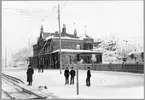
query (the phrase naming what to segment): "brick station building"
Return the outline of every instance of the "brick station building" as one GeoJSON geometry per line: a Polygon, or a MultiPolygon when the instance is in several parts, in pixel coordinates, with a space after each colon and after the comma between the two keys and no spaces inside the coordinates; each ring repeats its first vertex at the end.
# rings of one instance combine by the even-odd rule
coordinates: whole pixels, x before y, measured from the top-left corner
{"type": "MultiPolygon", "coordinates": [[[[81,59],[83,59],[83,64],[88,64],[92,63],[92,61],[91,59],[94,54],[96,60],[95,61],[94,63],[102,63],[102,53],[100,52],[92,51],[93,49],[93,44],[95,44],[94,40],[88,36],[87,36],[84,38],[80,38],[77,36],[77,32],[75,28],[74,34],[70,34],[66,33],[66,27],[64,24],[62,29],[61,36],[61,42],[62,64],[62,68],[65,68],[66,66],[70,66],[77,63],[77,54],[80,54],[81,59]]],[[[33,67],[37,67],[41,64],[43,64],[44,68],[50,69],[49,68],[55,69],[59,69],[60,67],[60,56],[59,58],[60,53],[60,49],[59,40],[60,42],[59,34],[58,32],[52,33],[47,33],[43,31],[43,26],[41,26],[40,33],[40,35],[37,41],[37,44],[33,45],[33,57],[29,57],[30,63],[32,66],[33,67]]]]}

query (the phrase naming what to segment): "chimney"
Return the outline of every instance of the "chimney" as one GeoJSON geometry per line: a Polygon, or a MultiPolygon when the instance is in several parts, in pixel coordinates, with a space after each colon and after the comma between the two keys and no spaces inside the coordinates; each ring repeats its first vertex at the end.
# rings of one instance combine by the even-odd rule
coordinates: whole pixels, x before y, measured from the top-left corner
{"type": "Polygon", "coordinates": [[[66,33],[66,26],[67,25],[63,24],[62,33],[66,33]]]}
{"type": "Polygon", "coordinates": [[[77,35],[77,31],[75,27],[74,34],[76,37],[77,35]]]}
{"type": "Polygon", "coordinates": [[[43,29],[43,25],[41,25],[40,34],[40,38],[42,38],[43,29]]]}

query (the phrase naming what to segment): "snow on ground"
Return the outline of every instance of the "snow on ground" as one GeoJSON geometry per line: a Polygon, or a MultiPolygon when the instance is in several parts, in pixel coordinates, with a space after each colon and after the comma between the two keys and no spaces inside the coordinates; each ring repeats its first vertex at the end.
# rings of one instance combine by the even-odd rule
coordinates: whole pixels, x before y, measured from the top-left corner
{"type": "MultiPolygon", "coordinates": [[[[28,88],[33,89],[35,89],[39,87],[40,86],[44,86],[46,85],[48,89],[45,90],[45,92],[48,92],[53,94],[60,98],[72,99],[74,98],[81,99],[85,98],[84,99],[92,98],[90,99],[112,99],[117,98],[122,99],[126,98],[133,99],[143,99],[144,97],[144,74],[126,73],[122,72],[118,72],[100,71],[91,71],[92,76],[91,79],[91,85],[90,87],[86,87],[85,85],[86,77],[86,70],[79,70],[79,95],[76,95],[76,84],[72,85],[64,85],[65,81],[64,74],[60,74],[60,71],[58,70],[44,70],[44,73],[38,73],[38,70],[36,69],[34,70],[33,81],[33,86],[28,88]]],[[[1,72],[17,77],[21,79],[27,84],[26,79],[26,69],[20,70],[12,69],[10,70],[4,70],[1,72]]],[[[75,78],[75,84],[76,82],[76,76],[75,78]]]]}

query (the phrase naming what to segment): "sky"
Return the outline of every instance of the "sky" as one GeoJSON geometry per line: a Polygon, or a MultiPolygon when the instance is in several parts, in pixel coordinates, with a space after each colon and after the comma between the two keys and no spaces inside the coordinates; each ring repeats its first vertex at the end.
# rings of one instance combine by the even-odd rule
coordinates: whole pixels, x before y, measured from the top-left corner
{"type": "Polygon", "coordinates": [[[5,48],[7,48],[9,58],[11,54],[21,49],[29,46],[29,44],[33,43],[35,44],[40,33],[40,28],[42,24],[45,32],[53,32],[58,31],[58,23],[57,16],[58,4],[60,4],[60,17],[61,29],[64,23],[65,24],[67,29],[66,28],[67,33],[73,34],[75,27],[77,31],[78,36],[83,36],[85,32],[85,27],[83,26],[86,26],[86,34],[94,38],[99,38],[113,34],[120,38],[121,39],[125,39],[142,44],[143,44],[143,1],[58,1],[6,1],[2,1],[2,53],[3,57],[5,55],[4,50],[5,52],[5,48]]]}

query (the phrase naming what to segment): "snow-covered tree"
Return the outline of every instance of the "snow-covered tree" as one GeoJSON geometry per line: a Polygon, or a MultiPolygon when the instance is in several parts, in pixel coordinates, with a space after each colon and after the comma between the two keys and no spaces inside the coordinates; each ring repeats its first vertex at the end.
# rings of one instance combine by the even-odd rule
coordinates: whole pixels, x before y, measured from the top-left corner
{"type": "Polygon", "coordinates": [[[27,63],[29,57],[32,56],[33,49],[31,48],[33,47],[28,47],[21,49],[16,52],[17,53],[12,54],[12,59],[15,64],[23,64],[27,63]]]}
{"type": "MultiPolygon", "coordinates": [[[[109,34],[111,35],[101,38],[95,39],[95,42],[97,42],[96,46],[95,44],[93,48],[94,51],[103,52],[103,58],[108,59],[115,59],[116,56],[116,59],[127,58],[129,53],[133,52],[137,50],[138,51],[140,51],[138,47],[137,48],[137,44],[133,44],[131,41],[127,40],[122,40],[118,38],[115,34],[109,34]]],[[[139,47],[142,48],[141,44],[139,47]]]]}

